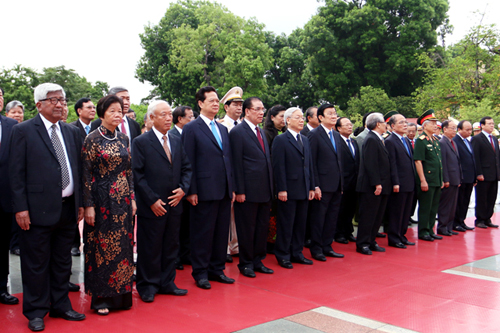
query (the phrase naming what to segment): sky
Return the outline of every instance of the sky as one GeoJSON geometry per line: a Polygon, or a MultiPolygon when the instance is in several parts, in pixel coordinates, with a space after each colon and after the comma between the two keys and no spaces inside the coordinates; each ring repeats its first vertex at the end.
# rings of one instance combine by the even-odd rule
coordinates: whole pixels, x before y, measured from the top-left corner
{"type": "MultiPolygon", "coordinates": [[[[138,104],[142,98],[146,97],[152,88],[149,84],[144,84],[134,77],[137,64],[144,52],[140,44],[139,34],[144,32],[144,26],[158,24],[172,0],[140,0],[130,7],[125,1],[105,0],[88,0],[84,1],[50,0],[43,1],[27,0],[5,1],[0,6],[0,33],[2,37],[2,43],[0,47],[0,68],[11,68],[17,64],[35,69],[41,72],[44,67],[64,66],[87,78],[90,82],[101,81],[107,82],[111,87],[118,85],[127,87],[131,95],[132,103],[138,104]]],[[[255,17],[258,22],[265,24],[265,29],[278,34],[284,33],[288,35],[297,28],[303,27],[323,3],[315,0],[254,0],[250,1],[218,0],[233,13],[244,18],[255,17]]],[[[479,23],[479,18],[471,13],[478,10],[486,13],[482,24],[495,23],[500,26],[500,18],[494,15],[500,13],[500,0],[449,0],[450,6],[448,13],[451,23],[454,27],[454,33],[445,40],[447,44],[454,43],[461,39],[471,27],[479,23]]]]}

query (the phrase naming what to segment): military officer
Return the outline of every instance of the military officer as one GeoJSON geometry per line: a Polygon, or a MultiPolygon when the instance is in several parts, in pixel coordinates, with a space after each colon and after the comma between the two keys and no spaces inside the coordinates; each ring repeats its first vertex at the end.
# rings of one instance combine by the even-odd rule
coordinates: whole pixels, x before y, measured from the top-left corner
{"type": "Polygon", "coordinates": [[[414,157],[417,174],[417,197],[419,202],[418,217],[418,238],[427,241],[434,241],[434,239],[442,239],[442,237],[435,234],[433,230],[439,205],[441,189],[443,186],[443,176],[440,145],[438,139],[433,135],[437,127],[436,123],[437,119],[434,114],[434,110],[430,109],[425,112],[418,118],[417,123],[423,126],[424,130],[423,134],[419,136],[415,144],[414,151],[414,157]]]}

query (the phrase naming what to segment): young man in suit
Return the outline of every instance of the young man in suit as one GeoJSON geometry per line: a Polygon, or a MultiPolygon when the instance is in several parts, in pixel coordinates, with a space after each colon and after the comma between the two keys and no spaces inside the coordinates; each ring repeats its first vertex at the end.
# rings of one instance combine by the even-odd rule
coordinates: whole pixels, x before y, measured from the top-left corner
{"type": "Polygon", "coordinates": [[[229,284],[234,283],[234,279],[229,278],[224,274],[231,208],[231,204],[234,199],[234,177],[232,167],[232,155],[227,128],[215,121],[215,117],[219,110],[219,100],[215,88],[208,86],[200,89],[196,94],[196,100],[200,110],[200,117],[184,126],[182,136],[182,141],[193,170],[193,176],[187,199],[192,206],[190,213],[190,224],[192,275],[198,287],[204,289],[211,289],[209,280],[229,284]]]}
{"type": "Polygon", "coordinates": [[[192,171],[189,161],[179,137],[168,135],[172,120],[172,111],[170,106],[167,102],[159,100],[151,103],[147,109],[153,124],[152,130],[134,140],[134,154],[132,160],[134,184],[138,209],[137,240],[138,247],[137,274],[137,289],[143,302],[153,302],[156,293],[168,294],[178,296],[187,295],[187,290],[178,288],[175,284],[175,263],[179,248],[179,233],[182,211],[183,207],[181,201],[190,186],[192,171]]]}
{"type": "Polygon", "coordinates": [[[239,250],[239,261],[238,268],[244,276],[254,278],[256,271],[271,275],[274,271],[265,267],[262,261],[266,256],[266,250],[268,227],[273,191],[272,165],[267,141],[263,132],[258,126],[262,121],[265,109],[261,100],[256,97],[250,97],[243,102],[243,112],[245,117],[241,124],[232,129],[229,136],[233,155],[233,165],[236,187],[235,186],[236,199],[234,203],[234,209],[236,228],[238,234],[239,250]]]}
{"type": "Polygon", "coordinates": [[[498,187],[498,182],[500,179],[500,158],[498,140],[492,134],[495,126],[494,121],[491,117],[484,117],[480,120],[481,132],[473,136],[472,143],[477,171],[476,200],[475,217],[476,215],[475,225],[479,228],[485,228],[489,227],[498,228],[498,225],[492,223],[491,220],[494,210],[498,187]]]}
{"type": "Polygon", "coordinates": [[[49,316],[73,321],[83,320],[86,316],[73,310],[68,295],[68,286],[72,262],[70,253],[75,230],[74,225],[83,218],[83,212],[80,183],[81,175],[80,153],[82,145],[78,129],[71,125],[60,122],[66,101],[64,90],[61,86],[51,83],[44,83],[35,88],[34,96],[39,115],[14,127],[12,133],[9,167],[12,198],[16,220],[20,227],[21,270],[23,283],[23,313],[29,320],[28,327],[35,332],[45,329],[43,318],[50,310],[49,316]]]}

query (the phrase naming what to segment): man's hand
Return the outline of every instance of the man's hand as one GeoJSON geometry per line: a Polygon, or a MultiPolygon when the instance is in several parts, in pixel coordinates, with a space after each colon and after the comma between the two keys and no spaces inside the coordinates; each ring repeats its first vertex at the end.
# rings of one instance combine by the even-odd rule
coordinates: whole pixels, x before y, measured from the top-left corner
{"type": "Polygon", "coordinates": [[[86,223],[90,225],[90,226],[94,226],[95,222],[95,211],[93,206],[91,207],[85,207],[84,210],[84,216],[86,223]]]}
{"type": "Polygon", "coordinates": [[[167,211],[166,210],[163,206],[167,205],[160,199],[158,199],[155,203],[150,206],[151,209],[155,215],[156,217],[165,215],[167,211]]]}
{"type": "Polygon", "coordinates": [[[428,188],[428,183],[425,181],[421,181],[421,190],[424,192],[428,191],[429,187],[428,188]]]}
{"type": "Polygon", "coordinates": [[[186,199],[191,205],[196,206],[198,203],[198,198],[197,194],[191,194],[186,197],[186,199]]]}
{"type": "Polygon", "coordinates": [[[29,230],[31,222],[30,221],[29,213],[26,209],[26,211],[22,211],[15,214],[16,220],[18,224],[21,228],[23,230],[29,230]]]}
{"type": "Polygon", "coordinates": [[[232,192],[232,196],[231,203],[233,204],[236,198],[236,195],[234,191],[232,192]]]}
{"type": "Polygon", "coordinates": [[[137,211],[137,208],[136,201],[134,200],[131,201],[132,205],[132,216],[135,216],[137,211]]]}
{"type": "Polygon", "coordinates": [[[479,181],[484,181],[484,176],[482,175],[478,175],[477,178],[479,181]]]}
{"type": "Polygon", "coordinates": [[[174,190],[171,192],[175,194],[173,195],[168,197],[169,201],[171,198],[171,200],[169,203],[170,206],[174,207],[178,205],[185,194],[183,190],[180,188],[178,188],[174,190]]]}
{"type": "Polygon", "coordinates": [[[444,188],[448,188],[450,184],[449,182],[444,182],[444,188]]]}
{"type": "Polygon", "coordinates": [[[315,196],[315,191],[311,190],[309,192],[309,200],[313,200],[315,196]]]}
{"type": "Polygon", "coordinates": [[[317,200],[321,200],[322,194],[320,187],[316,187],[314,193],[315,199],[317,200]]]}
{"type": "Polygon", "coordinates": [[[393,188],[393,192],[395,193],[399,193],[400,186],[398,185],[394,185],[393,188]]]}
{"type": "Polygon", "coordinates": [[[236,200],[238,203],[242,203],[245,202],[246,198],[246,195],[244,194],[237,194],[236,196],[236,200]]]}
{"type": "Polygon", "coordinates": [[[282,191],[278,193],[278,199],[281,201],[286,202],[287,200],[287,191],[282,191]]]}
{"type": "Polygon", "coordinates": [[[382,185],[376,185],[376,191],[375,189],[374,194],[378,196],[379,195],[381,194],[382,190],[382,185]]]}

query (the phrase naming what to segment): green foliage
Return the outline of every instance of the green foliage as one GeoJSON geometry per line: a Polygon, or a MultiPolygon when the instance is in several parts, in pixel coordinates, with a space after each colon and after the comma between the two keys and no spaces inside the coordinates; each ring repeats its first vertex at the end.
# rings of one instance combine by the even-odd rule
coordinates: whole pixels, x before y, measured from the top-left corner
{"type": "Polygon", "coordinates": [[[136,113],[136,121],[142,126],[144,123],[144,117],[147,112],[147,110],[148,106],[143,104],[138,105],[136,104],[132,104],[130,108],[136,113]]]}
{"type": "Polygon", "coordinates": [[[422,112],[418,110],[415,109],[415,102],[413,97],[407,96],[399,96],[395,97],[390,98],[395,104],[395,110],[406,117],[407,118],[418,118],[422,112]]]}
{"type": "Polygon", "coordinates": [[[3,69],[0,73],[0,85],[5,92],[4,98],[5,104],[13,100],[21,101],[25,107],[25,119],[30,118],[37,113],[34,101],[33,89],[40,83],[37,71],[30,68],[17,65],[10,69],[3,69]]]}
{"type": "Polygon", "coordinates": [[[458,112],[458,119],[463,120],[468,120],[472,123],[481,121],[479,120],[486,116],[491,116],[497,125],[500,121],[500,105],[493,103],[491,99],[485,98],[479,102],[475,105],[470,105],[461,107],[458,112]]]}
{"type": "Polygon", "coordinates": [[[370,86],[362,87],[361,86],[359,95],[352,97],[348,102],[348,107],[346,111],[346,115],[351,118],[355,115],[360,115],[361,117],[365,114],[369,112],[379,112],[384,114],[392,110],[396,110],[396,103],[388,97],[388,96],[382,89],[378,88],[374,88],[370,86]]]}

